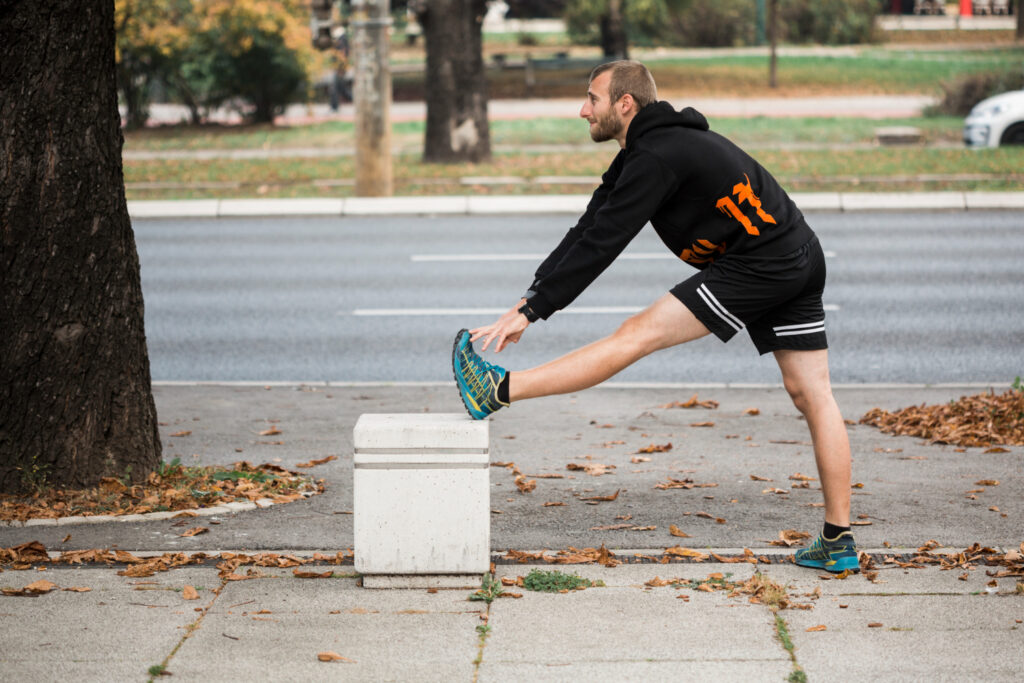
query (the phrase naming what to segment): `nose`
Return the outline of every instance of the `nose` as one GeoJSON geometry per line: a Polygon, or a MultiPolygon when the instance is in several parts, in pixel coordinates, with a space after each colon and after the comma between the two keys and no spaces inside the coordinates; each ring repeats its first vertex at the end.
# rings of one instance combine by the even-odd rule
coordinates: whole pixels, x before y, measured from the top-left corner
{"type": "Polygon", "coordinates": [[[592,113],[592,108],[590,104],[589,100],[585,100],[578,115],[582,118],[589,119],[592,113]]]}

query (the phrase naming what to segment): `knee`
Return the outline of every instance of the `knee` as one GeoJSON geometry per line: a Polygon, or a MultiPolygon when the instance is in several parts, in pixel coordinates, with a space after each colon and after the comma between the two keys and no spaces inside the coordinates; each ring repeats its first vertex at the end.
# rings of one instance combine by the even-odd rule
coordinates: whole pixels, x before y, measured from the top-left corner
{"type": "Polygon", "coordinates": [[[814,383],[798,382],[790,380],[784,380],[784,386],[795,407],[805,416],[825,403],[833,400],[830,387],[827,381],[823,383],[814,383]]]}
{"type": "Polygon", "coordinates": [[[618,342],[624,346],[633,349],[638,355],[645,355],[658,349],[658,340],[657,331],[642,313],[630,317],[623,322],[617,330],[614,335],[618,342]]]}

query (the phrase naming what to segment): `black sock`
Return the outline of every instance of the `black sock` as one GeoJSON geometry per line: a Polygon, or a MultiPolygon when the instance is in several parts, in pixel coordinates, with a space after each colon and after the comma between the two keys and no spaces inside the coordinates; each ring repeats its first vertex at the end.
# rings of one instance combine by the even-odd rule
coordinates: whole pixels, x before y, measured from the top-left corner
{"type": "Polygon", "coordinates": [[[509,383],[510,373],[506,372],[498,387],[497,394],[498,401],[507,405],[510,403],[509,398],[509,383]]]}
{"type": "Polygon", "coordinates": [[[829,540],[835,540],[841,533],[850,531],[850,526],[840,526],[834,525],[826,521],[824,524],[822,535],[829,540]]]}

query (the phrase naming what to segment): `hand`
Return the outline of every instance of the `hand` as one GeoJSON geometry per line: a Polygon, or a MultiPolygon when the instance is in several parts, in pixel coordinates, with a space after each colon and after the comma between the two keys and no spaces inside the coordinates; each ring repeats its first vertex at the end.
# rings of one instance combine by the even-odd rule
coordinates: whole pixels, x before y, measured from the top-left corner
{"type": "Polygon", "coordinates": [[[521,336],[530,323],[523,314],[517,311],[527,301],[521,298],[520,302],[506,312],[493,324],[471,330],[471,342],[483,337],[485,338],[481,351],[486,351],[490,343],[495,342],[495,352],[501,352],[508,343],[518,343],[521,336]]]}

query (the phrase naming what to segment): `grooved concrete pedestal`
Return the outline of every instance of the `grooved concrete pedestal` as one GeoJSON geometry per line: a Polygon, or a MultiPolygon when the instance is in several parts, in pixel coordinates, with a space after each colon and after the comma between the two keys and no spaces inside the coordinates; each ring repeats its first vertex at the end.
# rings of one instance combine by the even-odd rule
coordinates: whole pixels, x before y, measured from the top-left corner
{"type": "Polygon", "coordinates": [[[489,437],[488,421],[475,421],[464,414],[363,414],[354,428],[354,537],[355,569],[364,576],[363,587],[477,587],[490,564],[489,437]]]}

